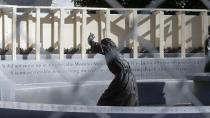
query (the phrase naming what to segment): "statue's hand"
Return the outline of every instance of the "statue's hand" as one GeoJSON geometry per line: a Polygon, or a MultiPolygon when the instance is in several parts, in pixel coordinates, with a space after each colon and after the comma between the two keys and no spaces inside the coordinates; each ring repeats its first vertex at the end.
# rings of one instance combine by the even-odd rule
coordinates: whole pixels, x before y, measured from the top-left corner
{"type": "Polygon", "coordinates": [[[89,37],[88,38],[88,42],[90,45],[91,40],[92,42],[95,37],[93,33],[90,33],[89,37]]]}

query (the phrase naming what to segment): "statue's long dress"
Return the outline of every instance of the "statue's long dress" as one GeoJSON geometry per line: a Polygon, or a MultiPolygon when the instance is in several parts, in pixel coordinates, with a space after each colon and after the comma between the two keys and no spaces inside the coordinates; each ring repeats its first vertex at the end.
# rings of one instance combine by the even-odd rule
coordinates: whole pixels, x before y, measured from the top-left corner
{"type": "Polygon", "coordinates": [[[205,48],[206,62],[204,72],[210,72],[210,36],[205,42],[205,48]]]}
{"type": "Polygon", "coordinates": [[[109,69],[115,76],[108,88],[107,88],[98,101],[97,105],[102,106],[137,106],[139,105],[138,94],[138,90],[135,78],[134,77],[133,73],[132,73],[128,62],[122,58],[116,48],[117,47],[113,47],[107,46],[103,44],[92,41],[90,43],[92,51],[105,55],[106,61],[109,69]]]}

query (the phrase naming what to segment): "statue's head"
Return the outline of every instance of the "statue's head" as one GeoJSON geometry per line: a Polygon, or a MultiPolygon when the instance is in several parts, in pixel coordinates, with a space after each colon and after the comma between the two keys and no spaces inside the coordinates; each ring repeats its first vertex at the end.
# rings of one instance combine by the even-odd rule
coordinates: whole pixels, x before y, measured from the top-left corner
{"type": "Polygon", "coordinates": [[[101,41],[101,45],[102,44],[108,47],[112,48],[116,48],[116,44],[109,38],[105,38],[101,41]]]}

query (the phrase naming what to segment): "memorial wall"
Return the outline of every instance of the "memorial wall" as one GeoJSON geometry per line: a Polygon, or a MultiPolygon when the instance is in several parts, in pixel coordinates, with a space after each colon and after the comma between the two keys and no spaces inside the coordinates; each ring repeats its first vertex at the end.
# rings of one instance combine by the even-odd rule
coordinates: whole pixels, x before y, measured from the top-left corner
{"type": "MultiPolygon", "coordinates": [[[[58,60],[46,60],[36,61],[32,60],[22,61],[0,61],[0,69],[6,78],[11,80],[18,84],[46,83],[55,82],[69,82],[94,81],[108,81],[114,78],[113,74],[108,70],[106,63],[104,59],[67,59],[62,61],[58,60]]],[[[184,59],[176,58],[168,58],[164,59],[152,58],[148,58],[146,59],[127,59],[129,62],[133,72],[137,80],[150,79],[185,79],[188,74],[193,73],[203,72],[204,67],[205,63],[205,58],[188,58],[184,59]]]]}
{"type": "MultiPolygon", "coordinates": [[[[61,61],[59,60],[43,60],[39,61],[31,60],[5,61],[0,61],[0,68],[1,72],[0,74],[2,86],[1,87],[2,92],[0,97],[4,100],[23,102],[36,103],[61,104],[84,105],[95,105],[101,94],[107,87],[114,77],[112,73],[108,69],[105,60],[102,58],[96,58],[94,59],[66,59],[61,61]]],[[[192,89],[192,83],[188,81],[181,81],[186,79],[186,76],[192,73],[196,73],[203,72],[204,67],[206,62],[205,58],[198,57],[196,58],[187,58],[183,59],[179,58],[164,58],[166,59],[152,58],[130,59],[126,58],[130,64],[135,77],[137,80],[140,97],[139,98],[142,105],[155,104],[165,104],[169,105],[172,104],[187,103],[190,101],[184,96],[179,96],[180,100],[176,101],[172,100],[173,96],[176,94],[181,94],[179,90],[180,85],[184,84],[184,87],[192,89]],[[154,96],[151,98],[157,98],[154,100],[150,100],[151,96],[154,96]]]]}

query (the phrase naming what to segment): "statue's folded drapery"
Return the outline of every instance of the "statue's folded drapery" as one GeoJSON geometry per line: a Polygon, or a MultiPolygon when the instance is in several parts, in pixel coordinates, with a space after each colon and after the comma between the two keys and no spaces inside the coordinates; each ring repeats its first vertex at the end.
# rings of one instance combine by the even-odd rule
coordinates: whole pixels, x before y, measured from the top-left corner
{"type": "MultiPolygon", "coordinates": [[[[205,52],[206,58],[206,62],[204,70],[204,72],[210,72],[210,37],[208,37],[205,42],[205,52]]],[[[210,26],[209,28],[209,35],[210,33],[210,26]]]]}
{"type": "Polygon", "coordinates": [[[108,38],[104,38],[101,43],[94,42],[93,40],[90,40],[89,43],[91,45],[91,49],[93,52],[102,54],[105,56],[107,64],[109,69],[115,76],[115,77],[109,86],[102,95],[99,100],[97,104],[97,105],[104,106],[135,106],[139,105],[138,94],[138,90],[135,78],[132,72],[128,62],[124,59],[122,58],[120,54],[117,50],[115,43],[108,38]]]}

